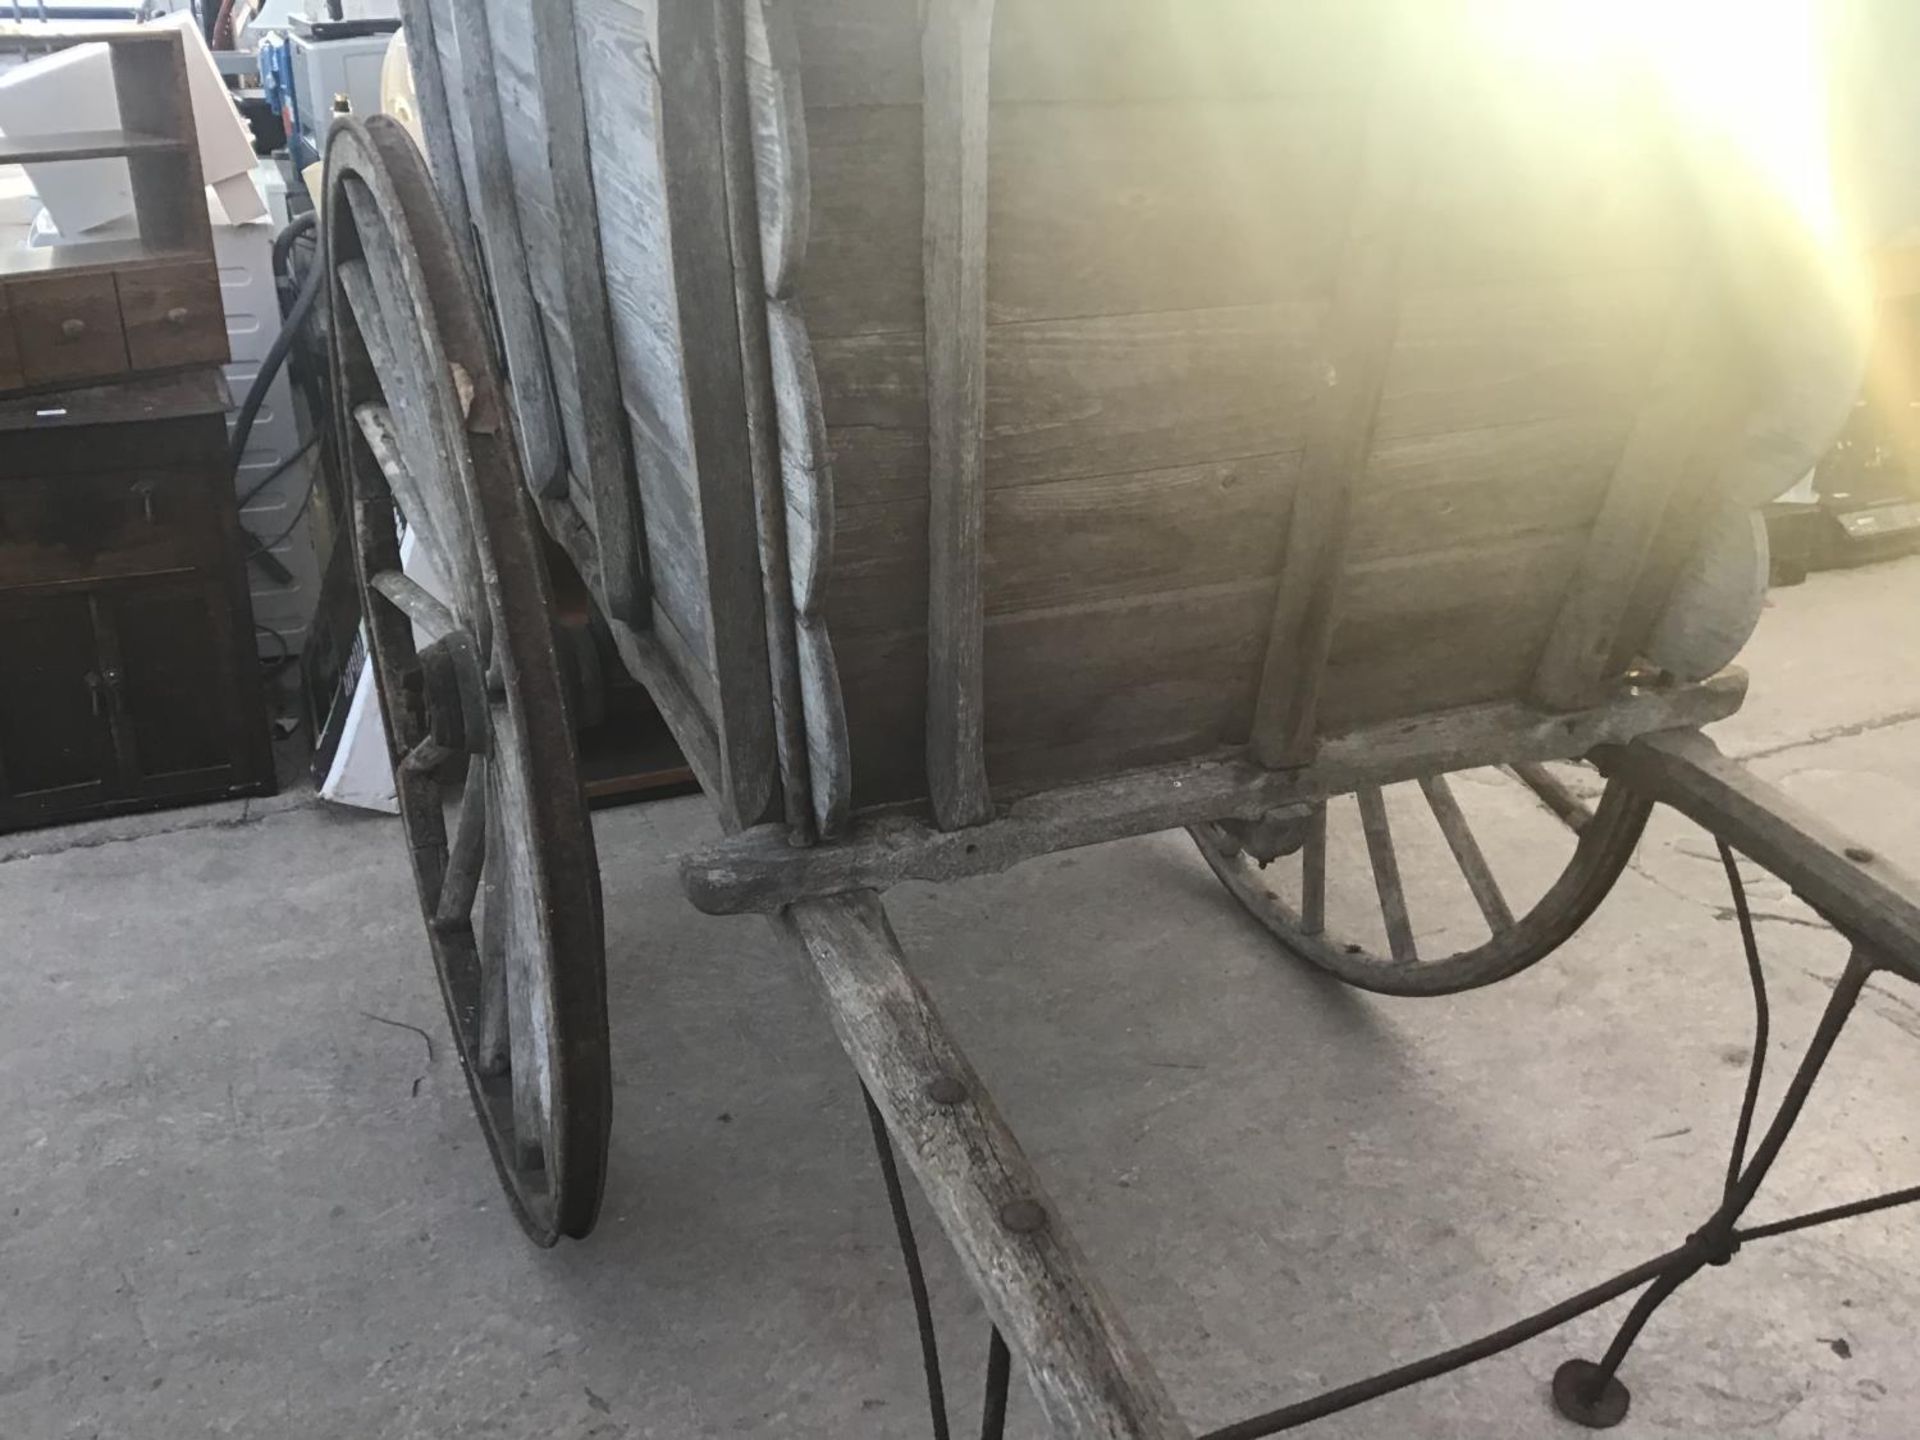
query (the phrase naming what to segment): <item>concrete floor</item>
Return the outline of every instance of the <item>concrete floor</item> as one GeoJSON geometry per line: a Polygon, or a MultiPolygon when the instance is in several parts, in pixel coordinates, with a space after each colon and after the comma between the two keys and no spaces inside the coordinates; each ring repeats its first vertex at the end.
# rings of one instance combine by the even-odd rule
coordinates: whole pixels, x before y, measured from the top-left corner
{"type": "MultiPolygon", "coordinates": [[[[852,1078],[806,985],[759,921],[701,918],[678,895],[671,856],[714,833],[696,799],[602,815],[618,1103],[608,1210],[594,1239],[547,1254],[525,1247],[500,1201],[451,1059],[393,823],[300,804],[230,807],[0,840],[0,1299],[0,1437],[916,1437],[926,1434],[910,1315],[852,1078]]],[[[1746,979],[1711,847],[1670,817],[1579,940],[1523,978],[1452,1001],[1388,1002],[1353,994],[1283,959],[1229,904],[1183,839],[1166,836],[1041,860],[1003,878],[895,894],[901,935],[1191,1421],[1208,1427],[1488,1330],[1678,1242],[1707,1212],[1750,1045],[1746,979]]],[[[1913,1437],[1920,1408],[1920,1215],[1910,1210],[1748,1248],[1729,1269],[1708,1271],[1656,1320],[1629,1364],[1635,1407],[1622,1436],[1913,1437]]],[[[1751,651],[1754,699],[1721,742],[1909,867],[1920,861],[1920,558],[1780,591],[1751,651]]],[[[1912,1099],[1920,1082],[1920,995],[1878,981],[1755,1215],[1772,1215],[1920,1181],[1912,1099]]],[[[1563,1357],[1597,1350],[1617,1307],[1489,1363],[1311,1429],[1316,1436],[1434,1439],[1576,1435],[1546,1409],[1545,1384],[1563,1357]]],[[[1776,885],[1755,883],[1776,1000],[1776,1090],[1841,962],[1842,946],[1776,885]]],[[[961,1434],[973,1429],[985,1325],[921,1209],[961,1434]]],[[[1500,862],[1532,862],[1557,837],[1542,812],[1481,778],[1461,785],[1500,862]]],[[[1037,1434],[1031,1399],[1016,1393],[1013,1434],[1037,1434]]]]}

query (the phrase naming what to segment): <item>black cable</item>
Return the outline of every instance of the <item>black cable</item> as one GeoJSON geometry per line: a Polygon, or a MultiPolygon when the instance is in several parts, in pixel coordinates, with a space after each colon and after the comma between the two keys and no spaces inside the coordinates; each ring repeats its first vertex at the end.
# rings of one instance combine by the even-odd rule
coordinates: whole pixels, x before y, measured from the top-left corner
{"type": "Polygon", "coordinates": [[[934,1440],[951,1440],[933,1315],[920,1258],[893,1151],[884,1120],[868,1089],[862,1084],[862,1093],[912,1296],[918,1329],[934,1440]]]}
{"type": "Polygon", "coordinates": [[[242,512],[271,484],[313,449],[317,445],[320,431],[316,429],[296,449],[256,482],[240,497],[236,508],[242,512]]]}
{"type": "MultiPolygon", "coordinates": [[[[323,257],[317,255],[304,276],[297,296],[249,388],[236,415],[230,445],[230,469],[237,478],[251,430],[272,383],[317,299],[326,268],[323,257]]],[[[291,232],[312,228],[316,222],[310,212],[292,221],[280,235],[285,238],[291,232]]],[[[284,257],[276,237],[276,254],[284,257]]]]}
{"type": "Polygon", "coordinates": [[[982,1440],[1003,1440],[1010,1378],[1010,1351],[999,1329],[996,1325],[991,1332],[981,1430],[982,1440]]]}

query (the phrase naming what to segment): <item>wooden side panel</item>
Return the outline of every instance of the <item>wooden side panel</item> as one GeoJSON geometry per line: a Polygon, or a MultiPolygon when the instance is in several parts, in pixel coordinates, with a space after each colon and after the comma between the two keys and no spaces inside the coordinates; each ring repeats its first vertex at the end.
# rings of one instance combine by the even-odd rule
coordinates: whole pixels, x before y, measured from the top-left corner
{"type": "MultiPolygon", "coordinates": [[[[988,772],[994,786],[1034,784],[1245,741],[1307,438],[1311,400],[1325,380],[1321,350],[1360,183],[1369,72],[1381,20],[1438,13],[1391,0],[996,0],[989,82],[983,588],[988,772]]],[[[1566,584],[1644,403],[1697,234],[1666,132],[1620,76],[1521,56],[1445,24],[1408,61],[1431,104],[1411,184],[1397,202],[1408,219],[1396,317],[1365,457],[1335,457],[1330,472],[1351,503],[1320,713],[1321,731],[1524,694],[1566,584]]],[[[814,343],[838,509],[827,619],[841,654],[858,803],[924,793],[923,734],[929,454],[921,9],[892,0],[808,0],[796,6],[812,185],[808,264],[799,289],[814,343]]]]}

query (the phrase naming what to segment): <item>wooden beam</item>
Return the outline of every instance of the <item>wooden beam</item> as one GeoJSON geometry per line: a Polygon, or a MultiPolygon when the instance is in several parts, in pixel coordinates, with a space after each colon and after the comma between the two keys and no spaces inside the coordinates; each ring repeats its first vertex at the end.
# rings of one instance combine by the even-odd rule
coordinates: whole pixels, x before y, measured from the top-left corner
{"type": "Polygon", "coordinates": [[[1676,316],[1647,397],[1623,451],[1533,677],[1531,697],[1548,708],[1570,710],[1590,705],[1624,670],[1639,637],[1625,632],[1636,614],[1642,627],[1653,617],[1635,601],[1656,551],[1685,555],[1692,547],[1681,534],[1662,539],[1663,529],[1679,520],[1697,536],[1700,506],[1688,502],[1714,480],[1744,384],[1744,368],[1737,360],[1727,301],[1710,275],[1696,274],[1676,316]]]}
{"type": "Polygon", "coordinates": [[[1258,818],[1282,806],[1306,804],[1361,788],[1514,760],[1571,758],[1654,731],[1701,726],[1734,713],[1744,697],[1747,677],[1736,669],[1698,686],[1628,693],[1606,706],[1573,715],[1550,715],[1509,702],[1390,723],[1327,739],[1311,766],[1270,770],[1243,756],[1177,764],[1035,794],[999,807],[993,819],[965,831],[945,832],[920,808],[857,814],[843,839],[801,851],[789,846],[781,827],[761,827],[682,857],[681,880],[696,907],[708,913],[772,912],[806,898],[887,887],[910,880],[943,881],[996,872],[1041,855],[1208,821],[1258,818]]]}
{"type": "Polygon", "coordinates": [[[574,472],[591,496],[600,563],[598,597],[608,617],[643,628],[651,620],[644,524],[636,481],[600,248],[598,213],[591,170],[583,84],[579,73],[574,0],[542,0],[530,10],[535,65],[555,207],[559,220],[560,274],[585,453],[571,458],[574,472]]]}
{"type": "Polygon", "coordinates": [[[1839,832],[1827,821],[1723,754],[1711,739],[1695,731],[1643,736],[1627,746],[1602,750],[1596,757],[1605,772],[1684,814],[1787,883],[1798,895],[1880,963],[1920,984],[1920,881],[1872,849],[1839,832]]]}
{"type": "Polygon", "coordinates": [[[1314,752],[1320,695],[1337,618],[1336,602],[1345,565],[1352,494],[1365,472],[1396,335],[1409,204],[1418,177],[1419,107],[1411,102],[1409,70],[1396,59],[1398,44],[1390,39],[1369,118],[1348,232],[1314,371],[1321,384],[1308,401],[1303,452],[1252,727],[1251,752],[1263,765],[1286,766],[1304,763],[1314,752]]]}
{"type": "Polygon", "coordinates": [[[1182,1440],[1190,1434],[1144,1354],[1093,1279],[1083,1256],[976,1072],[949,1036],[927,995],[910,973],[877,896],[867,892],[795,906],[775,926],[805,958],[827,1005],[833,1026],[992,1320],[1022,1364],[1052,1434],[1066,1440],[1182,1440]]]}
{"type": "Polygon", "coordinates": [[[994,0],[927,0],[922,38],[924,155],[923,263],[929,459],[927,773],[934,815],[945,829],[978,824],[992,812],[985,767],[982,565],[985,481],[986,244],[990,47],[994,0]]]}

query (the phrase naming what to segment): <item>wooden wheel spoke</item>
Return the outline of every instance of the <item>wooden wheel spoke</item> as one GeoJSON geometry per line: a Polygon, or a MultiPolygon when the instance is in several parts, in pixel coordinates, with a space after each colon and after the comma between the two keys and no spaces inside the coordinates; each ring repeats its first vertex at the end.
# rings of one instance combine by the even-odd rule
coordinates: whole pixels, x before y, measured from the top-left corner
{"type": "Polygon", "coordinates": [[[1322,802],[1314,808],[1303,850],[1302,869],[1302,927],[1305,934],[1317,936],[1325,931],[1327,808],[1322,802]]]}
{"type": "Polygon", "coordinates": [[[1532,791],[1539,800],[1576,834],[1581,833],[1593,818],[1593,810],[1545,765],[1535,762],[1519,762],[1508,767],[1513,774],[1532,791]]]}
{"type": "Polygon", "coordinates": [[[491,807],[488,776],[488,761],[486,755],[474,755],[469,758],[467,778],[458,807],[446,867],[432,924],[443,931],[467,924],[471,919],[486,856],[491,807]]]}
{"type": "Polygon", "coordinates": [[[1443,776],[1422,778],[1419,783],[1437,823],[1490,929],[1497,934],[1512,927],[1514,921],[1513,914],[1457,801],[1443,776]]]}
{"type": "Polygon", "coordinates": [[[389,602],[412,622],[425,642],[429,644],[453,633],[461,627],[450,609],[416,581],[399,570],[384,570],[370,577],[368,583],[370,588],[389,602]]]}
{"type": "Polygon", "coordinates": [[[1403,890],[1383,795],[1378,786],[1358,790],[1356,795],[1392,957],[1396,962],[1413,962],[1418,956],[1403,890]]]}

